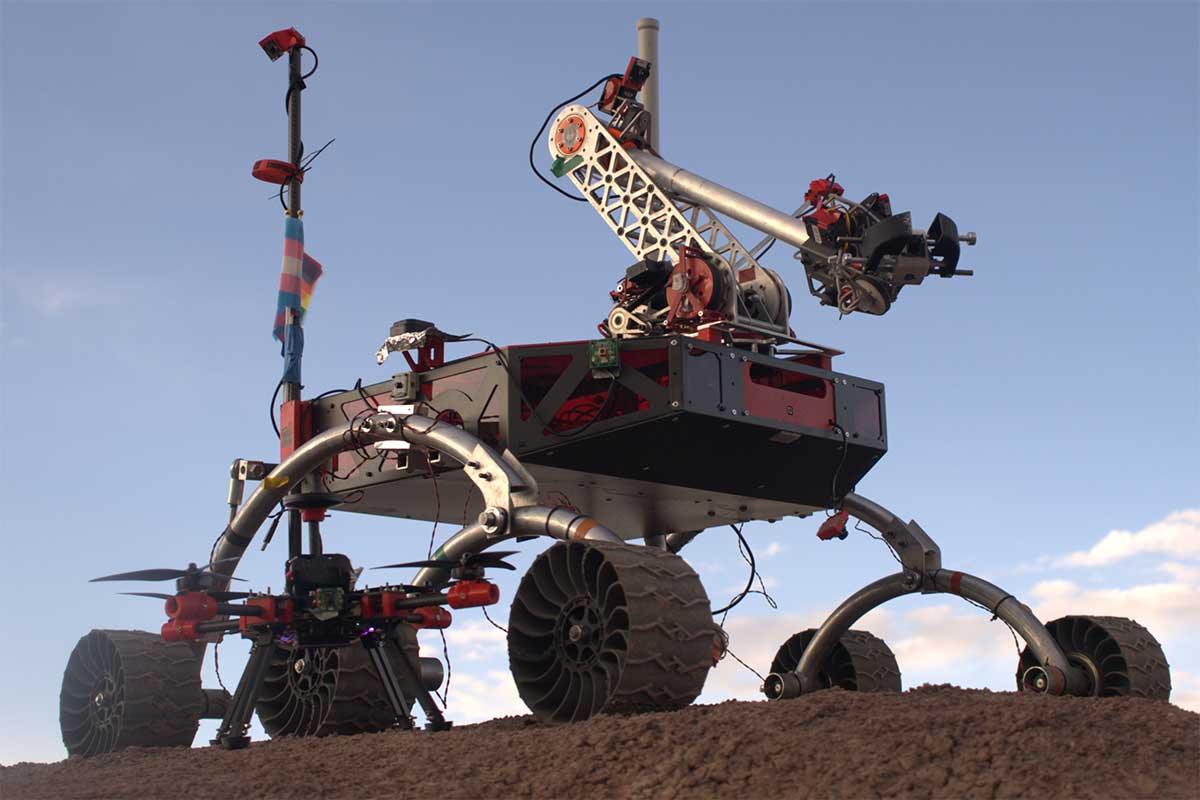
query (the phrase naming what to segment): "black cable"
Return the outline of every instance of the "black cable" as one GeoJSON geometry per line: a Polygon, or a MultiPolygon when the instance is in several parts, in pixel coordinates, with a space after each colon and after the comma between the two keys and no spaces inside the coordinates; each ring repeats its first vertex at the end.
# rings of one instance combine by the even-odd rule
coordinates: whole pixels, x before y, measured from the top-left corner
{"type": "Polygon", "coordinates": [[[319,65],[319,58],[314,50],[306,45],[302,45],[301,49],[306,50],[312,55],[314,62],[312,69],[307,73],[301,75],[300,80],[305,80],[312,76],[316,72],[319,65]]]}
{"type": "Polygon", "coordinates": [[[281,378],[275,389],[270,402],[270,406],[269,410],[271,423],[277,439],[281,436],[280,430],[275,418],[275,405],[281,388],[284,382],[284,378],[281,378]]]}
{"type": "Polygon", "coordinates": [[[555,106],[547,116],[532,141],[529,150],[529,165],[536,176],[545,184],[567,198],[575,201],[586,202],[586,198],[575,196],[565,191],[542,175],[534,161],[534,150],[549,123],[556,113],[563,107],[587,94],[612,78],[622,78],[620,74],[613,74],[602,78],[575,96],[555,106]]]}
{"type": "Polygon", "coordinates": [[[358,378],[353,388],[357,391],[360,397],[364,402],[368,408],[378,409],[378,404],[371,398],[366,395],[362,383],[362,379],[358,378]]]}
{"type": "Polygon", "coordinates": [[[488,613],[486,606],[480,606],[483,613],[488,622],[494,627],[502,631],[507,635],[508,629],[500,625],[493,620],[488,613]]]}
{"type": "Polygon", "coordinates": [[[446,665],[446,679],[441,693],[439,694],[435,689],[434,694],[438,697],[442,704],[443,708],[447,707],[448,692],[452,673],[452,669],[448,650],[448,646],[444,631],[443,629],[439,629],[443,646],[443,653],[446,665]]]}
{"type": "Polygon", "coordinates": [[[831,484],[831,497],[838,500],[838,493],[837,486],[839,477],[846,460],[848,452],[848,439],[847,432],[839,425],[835,424],[833,427],[842,435],[842,455],[837,467],[834,472],[831,484]]]}
{"type": "Polygon", "coordinates": [[[336,138],[329,140],[329,141],[306,159],[298,166],[302,172],[306,172],[310,169],[312,164],[322,153],[326,149],[333,143],[336,141],[336,138]]]}
{"type": "Polygon", "coordinates": [[[762,586],[761,576],[759,577],[756,567],[756,561],[752,551],[742,533],[740,526],[731,524],[729,528],[733,529],[739,540],[739,549],[744,559],[750,566],[750,574],[745,588],[727,605],[719,609],[712,611],[713,616],[726,613],[739,604],[751,593],[762,593],[773,608],[778,606],[766,591],[764,584],[762,591],[758,592],[753,589],[754,582],[757,578],[762,586]]]}

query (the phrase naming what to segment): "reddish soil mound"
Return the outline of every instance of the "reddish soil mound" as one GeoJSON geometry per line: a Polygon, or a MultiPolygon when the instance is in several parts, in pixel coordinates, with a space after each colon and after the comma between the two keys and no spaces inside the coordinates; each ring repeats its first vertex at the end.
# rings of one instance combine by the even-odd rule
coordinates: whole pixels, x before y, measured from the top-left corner
{"type": "Polygon", "coordinates": [[[72,759],[52,765],[21,764],[0,769],[0,796],[6,798],[137,798],[330,797],[711,797],[953,797],[1194,798],[1200,796],[1200,715],[1148,700],[1059,698],[960,690],[926,686],[904,694],[861,694],[832,690],[785,703],[735,702],[632,717],[603,717],[572,726],[548,727],[527,718],[507,718],[437,734],[394,732],[373,735],[262,742],[236,753],[212,749],[132,750],[88,760],[72,759]]]}

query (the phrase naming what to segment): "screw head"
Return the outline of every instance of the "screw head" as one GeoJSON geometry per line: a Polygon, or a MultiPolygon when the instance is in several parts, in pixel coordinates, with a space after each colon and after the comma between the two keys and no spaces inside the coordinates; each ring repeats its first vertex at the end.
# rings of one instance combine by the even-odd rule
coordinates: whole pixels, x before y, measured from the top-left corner
{"type": "Polygon", "coordinates": [[[293,664],[293,669],[296,674],[302,674],[306,666],[306,662],[304,658],[300,658],[295,660],[293,664]]]}

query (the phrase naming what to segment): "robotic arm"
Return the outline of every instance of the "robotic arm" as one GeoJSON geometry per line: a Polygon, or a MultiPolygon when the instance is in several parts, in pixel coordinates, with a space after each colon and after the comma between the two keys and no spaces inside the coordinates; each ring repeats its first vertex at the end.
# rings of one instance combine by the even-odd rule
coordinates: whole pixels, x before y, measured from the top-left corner
{"type": "Polygon", "coordinates": [[[972,274],[957,268],[961,243],[975,244],[975,234],[959,235],[954,221],[940,212],[926,231],[913,230],[910,213],[893,214],[887,194],[872,194],[859,203],[848,200],[833,175],[811,182],[802,210],[791,216],[663,160],[649,147],[650,115],[636,100],[651,65],[634,57],[623,77],[608,80],[597,110],[609,117],[605,122],[581,105],[566,106],[551,126],[549,142],[555,176],[567,176],[638,260],[611,295],[616,304],[602,328],[617,338],[675,332],[694,335],[789,339],[790,296],[779,274],[762,266],[716,216],[721,213],[769,236],[764,245],[776,239],[795,246],[813,296],[844,314],[856,312],[880,315],[887,312],[904,286],[920,284],[929,273],[945,277],[972,274]]]}

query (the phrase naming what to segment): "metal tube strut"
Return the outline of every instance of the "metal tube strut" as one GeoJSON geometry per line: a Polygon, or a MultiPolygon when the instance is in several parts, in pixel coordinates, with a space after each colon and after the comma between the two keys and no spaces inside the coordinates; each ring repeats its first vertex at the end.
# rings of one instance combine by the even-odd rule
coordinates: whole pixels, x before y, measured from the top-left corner
{"type": "Polygon", "coordinates": [[[686,201],[709,208],[796,247],[803,247],[809,238],[804,222],[728,188],[672,164],[644,150],[630,150],[629,155],[664,191],[686,201]]]}
{"type": "Polygon", "coordinates": [[[636,22],[638,58],[650,62],[651,66],[650,76],[645,82],[641,91],[642,105],[650,115],[651,122],[650,131],[650,145],[656,151],[660,150],[661,117],[660,112],[660,94],[661,64],[659,58],[658,37],[660,28],[659,21],[654,18],[641,18],[636,22]]]}

